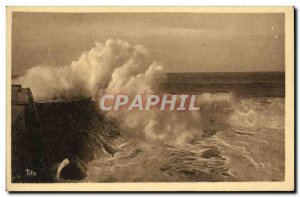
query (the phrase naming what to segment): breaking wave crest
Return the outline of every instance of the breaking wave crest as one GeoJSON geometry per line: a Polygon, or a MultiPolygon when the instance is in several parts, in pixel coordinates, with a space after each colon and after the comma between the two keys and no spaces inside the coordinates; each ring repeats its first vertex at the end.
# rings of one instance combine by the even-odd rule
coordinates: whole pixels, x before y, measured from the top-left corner
{"type": "Polygon", "coordinates": [[[284,110],[284,98],[273,98],[255,99],[251,98],[249,99],[244,99],[237,103],[234,108],[234,113],[230,117],[229,121],[234,125],[242,126],[247,127],[253,127],[262,128],[260,127],[279,129],[283,129],[285,125],[284,120],[285,111],[284,110]]]}
{"type": "Polygon", "coordinates": [[[234,126],[248,127],[265,128],[276,128],[280,129],[284,128],[284,112],[285,105],[284,98],[236,98],[233,94],[229,93],[217,93],[213,94],[209,93],[205,93],[198,96],[198,101],[201,107],[202,119],[215,123],[219,123],[228,124],[234,126]]]}

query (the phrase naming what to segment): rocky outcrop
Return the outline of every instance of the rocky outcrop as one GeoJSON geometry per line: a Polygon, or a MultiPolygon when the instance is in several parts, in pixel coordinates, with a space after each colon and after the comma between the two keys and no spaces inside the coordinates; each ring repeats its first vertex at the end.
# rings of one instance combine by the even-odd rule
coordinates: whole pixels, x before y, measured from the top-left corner
{"type": "MultiPolygon", "coordinates": [[[[69,164],[64,166],[60,173],[60,178],[68,180],[78,180],[84,178],[86,173],[84,167],[86,162],[98,157],[109,154],[113,155],[116,151],[112,143],[113,139],[119,136],[119,129],[117,123],[101,114],[97,108],[95,102],[88,98],[83,98],[55,100],[51,100],[40,102],[34,102],[33,97],[30,96],[31,99],[19,105],[14,104],[16,99],[12,99],[13,106],[12,113],[14,118],[12,118],[12,133],[15,137],[12,143],[13,150],[13,170],[21,171],[26,167],[18,168],[25,165],[19,161],[23,154],[18,154],[22,149],[27,150],[26,144],[34,139],[34,149],[39,153],[37,157],[40,162],[33,160],[33,166],[36,165],[36,170],[43,169],[43,172],[39,172],[42,178],[33,180],[33,182],[46,182],[57,181],[55,177],[59,164],[67,158],[70,162],[69,164]],[[26,130],[22,136],[18,135],[22,130],[26,130]],[[22,139],[15,140],[19,137],[22,139]]],[[[14,176],[19,176],[21,181],[27,182],[23,173],[18,173],[14,176]]],[[[31,95],[30,89],[27,89],[26,96],[31,95]]],[[[24,92],[24,88],[18,86],[20,92],[24,92]]],[[[27,152],[30,155],[35,152],[31,150],[27,152]]],[[[16,97],[15,91],[13,91],[12,97],[16,97]]]]}
{"type": "MultiPolygon", "coordinates": [[[[106,154],[107,153],[113,154],[115,150],[111,141],[119,135],[119,131],[116,123],[102,115],[100,113],[97,109],[96,104],[89,98],[78,98],[78,99],[40,102],[36,104],[39,114],[42,127],[42,133],[44,141],[46,145],[46,162],[51,166],[56,166],[58,162],[60,162],[67,158],[71,161],[61,173],[67,175],[61,177],[78,180],[78,178],[75,174],[81,173],[76,168],[74,164],[79,162],[73,162],[75,156],[77,161],[86,162],[106,154]],[[74,175],[70,176],[72,171],[74,171],[74,175]],[[64,171],[68,171],[65,174],[64,171]]],[[[56,173],[48,172],[52,174],[56,173]]],[[[80,169],[79,165],[76,164],[80,169]]]]}
{"type": "Polygon", "coordinates": [[[46,180],[44,175],[45,163],[45,157],[42,141],[39,119],[35,103],[33,97],[29,88],[23,88],[19,85],[12,85],[12,103],[11,108],[12,112],[11,123],[11,139],[12,144],[11,148],[12,168],[12,182],[41,182],[44,180],[46,180]]]}

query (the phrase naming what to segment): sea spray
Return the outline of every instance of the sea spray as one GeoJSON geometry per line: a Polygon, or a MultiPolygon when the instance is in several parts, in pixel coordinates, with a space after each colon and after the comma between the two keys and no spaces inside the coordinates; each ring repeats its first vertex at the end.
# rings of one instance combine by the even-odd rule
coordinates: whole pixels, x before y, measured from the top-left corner
{"type": "MultiPolygon", "coordinates": [[[[92,97],[96,100],[105,94],[117,95],[124,92],[131,97],[139,94],[144,95],[151,95],[158,94],[157,88],[164,76],[163,71],[163,66],[159,63],[153,60],[149,52],[144,46],[138,45],[131,46],[129,43],[119,40],[115,40],[109,39],[104,44],[97,42],[94,48],[83,53],[78,60],[67,66],[56,67],[42,66],[33,67],[23,76],[16,79],[13,83],[21,83],[23,86],[31,88],[36,100],[65,98],[82,97],[92,97]]],[[[143,141],[147,138],[147,142],[166,139],[172,143],[180,144],[198,137],[202,136],[200,116],[199,111],[169,112],[157,110],[153,109],[146,112],[132,111],[123,110],[103,112],[107,116],[117,119],[120,125],[121,131],[124,135],[128,134],[132,137],[136,137],[143,141]]]]}

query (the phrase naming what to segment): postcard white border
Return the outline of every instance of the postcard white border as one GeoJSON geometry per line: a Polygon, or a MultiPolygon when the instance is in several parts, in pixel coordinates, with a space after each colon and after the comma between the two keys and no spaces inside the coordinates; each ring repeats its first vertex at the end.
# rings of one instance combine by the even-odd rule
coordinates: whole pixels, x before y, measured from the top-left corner
{"type": "Polygon", "coordinates": [[[8,191],[293,191],[294,189],[294,123],[294,32],[294,7],[243,7],[239,6],[233,7],[145,7],[79,7],[32,7],[30,6],[26,7],[16,6],[14,7],[7,7],[7,27],[6,31],[7,53],[7,65],[6,108],[6,186],[8,191]],[[285,77],[285,138],[285,180],[280,182],[201,182],[193,183],[189,182],[167,183],[76,183],[27,184],[23,183],[11,183],[11,40],[12,12],[41,12],[86,13],[109,12],[134,12],[138,13],[153,12],[182,12],[205,13],[285,13],[285,77]]]}

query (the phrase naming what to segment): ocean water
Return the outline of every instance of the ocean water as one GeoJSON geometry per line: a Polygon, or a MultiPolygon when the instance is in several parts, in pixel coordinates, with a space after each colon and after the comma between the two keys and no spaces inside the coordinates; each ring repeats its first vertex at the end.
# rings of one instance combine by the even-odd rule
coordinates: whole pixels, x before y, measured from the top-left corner
{"type": "Polygon", "coordinates": [[[171,73],[167,74],[166,78],[161,85],[161,89],[169,92],[197,94],[206,93],[231,93],[238,97],[277,97],[281,98],[285,96],[285,72],[265,72],[235,73],[225,73],[220,72],[218,73],[171,73]]]}
{"type": "Polygon", "coordinates": [[[108,154],[104,157],[96,159],[88,163],[88,176],[82,181],[95,182],[179,182],[234,181],[284,181],[285,159],[284,135],[285,93],[285,77],[283,72],[266,72],[262,73],[177,73],[167,74],[165,79],[160,86],[160,92],[175,94],[187,93],[196,94],[201,102],[200,116],[201,127],[197,128],[202,135],[179,144],[171,143],[168,137],[154,142],[140,139],[125,135],[115,141],[115,146],[118,152],[112,156],[108,154]]]}

